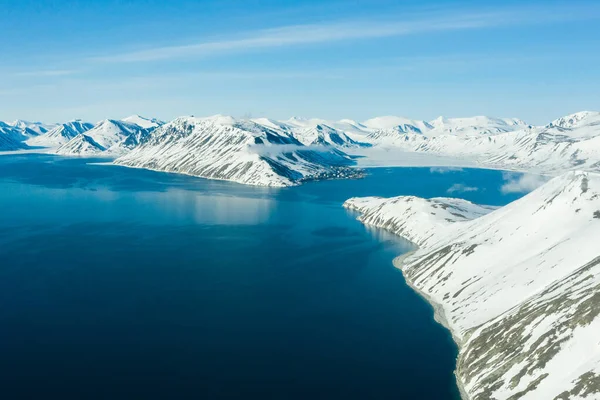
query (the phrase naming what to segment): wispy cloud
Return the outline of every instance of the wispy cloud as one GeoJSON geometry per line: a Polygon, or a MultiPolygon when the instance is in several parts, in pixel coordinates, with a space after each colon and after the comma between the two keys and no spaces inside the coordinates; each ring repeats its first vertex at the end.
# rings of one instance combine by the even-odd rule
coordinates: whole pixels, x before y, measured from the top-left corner
{"type": "Polygon", "coordinates": [[[503,176],[505,182],[500,189],[503,194],[518,193],[526,193],[534,190],[541,186],[549,180],[549,177],[531,174],[523,174],[505,173],[503,176]]]}
{"type": "Polygon", "coordinates": [[[91,61],[112,63],[126,63],[154,61],[203,56],[226,53],[245,52],[254,50],[336,42],[352,40],[392,37],[434,32],[476,29],[502,26],[538,24],[585,18],[593,18],[599,16],[598,10],[592,10],[574,6],[567,9],[547,7],[538,9],[526,8],[470,13],[457,13],[427,17],[415,17],[407,16],[391,21],[387,19],[363,21],[359,20],[318,24],[294,25],[247,32],[238,36],[209,41],[204,41],[188,44],[149,48],[141,50],[105,55],[90,58],[91,61]]]}
{"type": "Polygon", "coordinates": [[[450,194],[459,193],[474,192],[480,190],[476,187],[472,187],[461,183],[459,183],[452,185],[448,190],[447,188],[447,193],[450,194]]]}
{"type": "Polygon", "coordinates": [[[31,71],[20,71],[9,74],[14,77],[57,77],[73,75],[79,71],[73,70],[35,70],[31,71]]]}

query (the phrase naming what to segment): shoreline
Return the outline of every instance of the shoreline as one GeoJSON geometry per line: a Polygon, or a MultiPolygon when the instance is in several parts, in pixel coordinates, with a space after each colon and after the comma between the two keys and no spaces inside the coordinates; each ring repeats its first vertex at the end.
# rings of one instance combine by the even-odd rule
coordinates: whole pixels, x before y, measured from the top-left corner
{"type": "MultiPolygon", "coordinates": [[[[462,347],[462,341],[455,333],[452,329],[449,324],[442,305],[432,300],[428,295],[417,288],[408,278],[404,272],[403,267],[403,261],[418,251],[418,246],[417,249],[395,257],[392,262],[395,267],[400,270],[407,285],[417,294],[421,297],[432,307],[434,320],[441,325],[450,333],[453,340],[457,347],[459,354],[462,347]]],[[[457,372],[458,368],[458,353],[457,355],[454,373],[457,386],[462,400],[470,400],[470,397],[464,387],[463,383],[459,377],[457,372]]]]}

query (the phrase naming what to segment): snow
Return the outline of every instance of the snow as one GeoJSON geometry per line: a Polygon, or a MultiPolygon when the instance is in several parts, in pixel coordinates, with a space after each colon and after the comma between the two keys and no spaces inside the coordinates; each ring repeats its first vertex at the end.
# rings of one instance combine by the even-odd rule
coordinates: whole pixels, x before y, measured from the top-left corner
{"type": "Polygon", "coordinates": [[[584,111],[572,114],[555,120],[551,122],[550,127],[557,127],[571,129],[578,128],[591,125],[595,125],[600,124],[600,112],[587,111],[584,111]]]}
{"type": "Polygon", "coordinates": [[[147,130],[151,130],[156,128],[164,124],[164,122],[159,120],[155,118],[149,118],[143,117],[139,115],[133,115],[122,119],[121,121],[139,126],[147,130]]]}
{"type": "Polygon", "coordinates": [[[384,130],[393,129],[399,127],[405,127],[405,129],[412,130],[408,127],[416,128],[416,131],[423,133],[433,129],[433,126],[429,123],[425,121],[419,120],[414,120],[402,117],[392,116],[380,116],[382,117],[377,117],[364,121],[362,125],[373,130],[384,130]]]}

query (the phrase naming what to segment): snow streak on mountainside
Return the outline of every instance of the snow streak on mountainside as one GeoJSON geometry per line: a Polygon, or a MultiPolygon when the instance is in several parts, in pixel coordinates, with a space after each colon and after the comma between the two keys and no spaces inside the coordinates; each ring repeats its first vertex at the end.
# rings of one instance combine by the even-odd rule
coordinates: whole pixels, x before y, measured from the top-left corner
{"type": "Polygon", "coordinates": [[[267,186],[285,186],[294,185],[306,180],[328,178],[338,178],[356,176],[359,172],[348,167],[354,162],[342,152],[332,148],[323,146],[305,146],[286,131],[272,128],[252,121],[236,119],[224,116],[216,116],[207,118],[186,117],[177,119],[154,130],[146,141],[127,154],[117,159],[114,164],[171,172],[181,173],[208,178],[229,180],[245,184],[267,186]]]}
{"type": "Polygon", "coordinates": [[[50,147],[57,147],[67,142],[78,135],[87,131],[94,127],[92,124],[78,120],[74,120],[57,126],[43,134],[29,139],[26,143],[31,146],[50,147]]]}
{"type": "MultiPolygon", "coordinates": [[[[448,218],[434,206],[445,199],[419,200],[413,211],[408,210],[415,201],[409,198],[381,199],[350,199],[344,206],[362,211],[362,222],[388,228],[414,241],[422,248],[403,260],[400,266],[409,282],[438,307],[443,320],[452,331],[460,347],[457,368],[458,381],[470,399],[600,399],[600,249],[600,174],[580,172],[569,172],[551,181],[518,201],[474,219],[470,219],[488,210],[484,207],[480,212],[456,212],[462,217],[448,218]]],[[[447,211],[456,207],[449,202],[447,211]]]]}

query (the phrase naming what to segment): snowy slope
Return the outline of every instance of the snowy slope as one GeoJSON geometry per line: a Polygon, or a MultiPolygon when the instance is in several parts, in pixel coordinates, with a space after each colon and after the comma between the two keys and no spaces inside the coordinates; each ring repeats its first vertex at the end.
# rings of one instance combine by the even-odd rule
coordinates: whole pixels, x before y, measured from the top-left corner
{"type": "Polygon", "coordinates": [[[159,120],[155,118],[149,118],[143,117],[139,115],[133,115],[122,119],[123,122],[137,125],[149,131],[154,129],[164,124],[164,122],[159,120]]]}
{"type": "Polygon", "coordinates": [[[383,200],[350,200],[347,207],[360,206],[364,222],[389,227],[419,244],[422,248],[402,261],[401,267],[408,281],[436,305],[460,346],[457,370],[457,378],[471,399],[543,399],[600,398],[600,252],[600,174],[569,171],[516,202],[469,221],[475,214],[463,214],[466,218],[452,223],[441,216],[437,220],[438,230],[431,227],[436,224],[435,216],[406,212],[406,201],[390,200],[388,207],[382,207],[383,200]]]}
{"type": "Polygon", "coordinates": [[[68,142],[60,146],[56,149],[55,153],[61,155],[96,155],[101,153],[105,151],[106,149],[95,141],[91,137],[84,134],[79,134],[68,142]]]}
{"type": "Polygon", "coordinates": [[[600,112],[587,111],[584,111],[576,113],[557,119],[550,123],[548,127],[556,127],[568,129],[572,130],[576,128],[595,126],[600,125],[600,112]]]}
{"type": "Polygon", "coordinates": [[[425,199],[412,196],[401,196],[394,198],[368,197],[360,198],[351,198],[344,203],[344,207],[360,212],[359,220],[366,224],[389,230],[411,241],[420,245],[426,244],[445,231],[456,222],[470,220],[481,216],[493,211],[495,207],[477,205],[465,200],[452,198],[439,198],[425,199]]]}
{"type": "Polygon", "coordinates": [[[26,149],[28,146],[24,143],[20,141],[13,138],[13,135],[5,133],[0,126],[0,151],[11,151],[23,149],[26,149]]]}
{"type": "Polygon", "coordinates": [[[361,125],[374,131],[393,129],[398,128],[402,131],[407,132],[424,133],[434,128],[432,125],[426,121],[409,119],[408,118],[393,116],[380,116],[382,117],[377,117],[364,121],[361,125]]]}
{"type": "Polygon", "coordinates": [[[57,147],[67,142],[78,135],[87,131],[94,127],[92,124],[78,120],[74,120],[59,125],[39,136],[28,139],[26,143],[31,146],[52,147],[57,147]]]}
{"type": "Polygon", "coordinates": [[[236,119],[221,115],[206,118],[182,117],[158,128],[151,133],[147,141],[114,162],[119,165],[188,174],[208,178],[229,180],[245,184],[267,186],[285,186],[294,185],[306,180],[314,179],[355,176],[359,173],[349,167],[353,163],[343,152],[324,146],[319,149],[305,146],[285,131],[270,128],[252,121],[236,119]]]}

